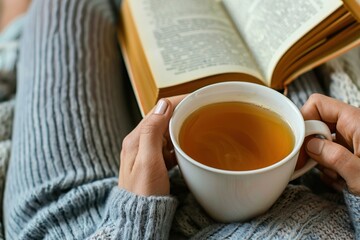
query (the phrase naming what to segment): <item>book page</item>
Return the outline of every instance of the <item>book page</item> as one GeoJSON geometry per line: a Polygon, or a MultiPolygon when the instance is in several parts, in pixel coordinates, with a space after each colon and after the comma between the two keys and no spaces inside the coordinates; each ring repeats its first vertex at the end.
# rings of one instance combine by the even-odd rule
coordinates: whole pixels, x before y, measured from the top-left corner
{"type": "Polygon", "coordinates": [[[153,75],[157,82],[158,87],[168,87],[189,81],[189,79],[195,79],[222,73],[237,72],[243,72],[262,79],[262,77],[255,62],[232,22],[227,15],[221,3],[215,0],[154,0],[130,0],[129,5],[144,48],[145,54],[150,66],[153,75]]]}
{"type": "Polygon", "coordinates": [[[229,13],[247,45],[251,50],[255,60],[269,84],[271,79],[273,70],[283,54],[297,41],[308,32],[342,5],[341,0],[304,0],[300,1],[288,0],[223,0],[225,7],[229,13]]]}

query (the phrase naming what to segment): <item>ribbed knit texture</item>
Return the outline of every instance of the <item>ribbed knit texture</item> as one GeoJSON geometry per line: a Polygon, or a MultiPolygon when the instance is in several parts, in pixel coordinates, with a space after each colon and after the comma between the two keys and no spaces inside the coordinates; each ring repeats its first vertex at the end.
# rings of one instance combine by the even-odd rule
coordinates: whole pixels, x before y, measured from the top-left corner
{"type": "Polygon", "coordinates": [[[92,236],[101,236],[103,232],[112,239],[143,239],[147,238],[162,239],[167,237],[176,205],[175,199],[171,197],[143,198],[123,192],[117,188],[117,177],[119,169],[119,155],[122,138],[133,128],[127,106],[129,101],[123,87],[122,68],[117,41],[116,28],[117,24],[110,1],[36,0],[32,4],[26,19],[20,51],[20,58],[18,68],[18,83],[12,152],[6,184],[4,207],[5,230],[7,239],[82,239],[92,236]]]}
{"type": "Polygon", "coordinates": [[[323,87],[321,86],[319,81],[314,71],[310,71],[302,75],[288,86],[287,93],[286,93],[289,98],[293,101],[298,108],[301,108],[305,103],[312,93],[319,93],[324,94],[323,87]]]}

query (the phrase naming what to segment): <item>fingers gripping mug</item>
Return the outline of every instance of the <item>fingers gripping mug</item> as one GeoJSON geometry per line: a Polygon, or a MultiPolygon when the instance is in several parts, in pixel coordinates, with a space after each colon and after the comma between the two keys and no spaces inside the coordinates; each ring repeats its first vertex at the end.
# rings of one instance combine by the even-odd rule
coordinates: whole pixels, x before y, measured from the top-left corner
{"type": "Polygon", "coordinates": [[[179,166],[183,177],[190,190],[207,213],[215,219],[222,222],[243,221],[263,213],[269,209],[279,197],[284,190],[289,181],[299,177],[316,165],[314,161],[309,159],[303,168],[295,171],[296,164],[301,146],[306,136],[317,134],[331,140],[331,133],[326,124],[318,120],[305,121],[297,107],[285,96],[273,89],[256,84],[243,82],[225,82],[207,86],[192,93],[182,100],[176,108],[170,122],[169,129],[179,166]]]}

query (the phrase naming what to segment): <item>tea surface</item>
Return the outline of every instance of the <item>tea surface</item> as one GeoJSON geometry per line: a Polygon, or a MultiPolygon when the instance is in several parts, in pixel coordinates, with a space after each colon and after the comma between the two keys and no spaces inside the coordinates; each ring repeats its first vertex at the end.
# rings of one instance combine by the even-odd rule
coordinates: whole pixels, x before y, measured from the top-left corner
{"type": "Polygon", "coordinates": [[[192,113],[185,121],[180,131],[179,140],[180,145],[184,152],[195,160],[201,163],[215,168],[227,170],[252,170],[262,168],[273,164],[279,161],[289,154],[292,150],[294,145],[294,137],[290,126],[277,113],[253,104],[238,102],[224,102],[207,105],[201,108],[192,113]]]}

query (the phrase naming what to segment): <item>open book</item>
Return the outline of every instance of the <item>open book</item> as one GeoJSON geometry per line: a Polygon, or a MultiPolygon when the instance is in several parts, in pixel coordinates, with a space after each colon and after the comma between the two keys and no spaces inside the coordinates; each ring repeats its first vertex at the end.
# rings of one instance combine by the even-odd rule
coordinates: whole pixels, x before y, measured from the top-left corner
{"type": "Polygon", "coordinates": [[[191,92],[198,88],[212,83],[224,81],[247,81],[261,84],[280,90],[301,74],[360,44],[360,25],[341,0],[305,0],[299,1],[285,0],[146,0],[124,0],[121,9],[121,17],[119,29],[119,40],[129,74],[142,114],[146,114],[156,103],[159,98],[191,92]]]}

